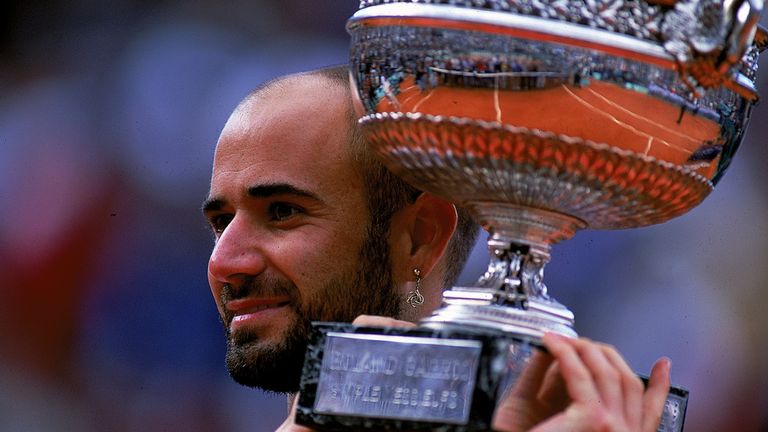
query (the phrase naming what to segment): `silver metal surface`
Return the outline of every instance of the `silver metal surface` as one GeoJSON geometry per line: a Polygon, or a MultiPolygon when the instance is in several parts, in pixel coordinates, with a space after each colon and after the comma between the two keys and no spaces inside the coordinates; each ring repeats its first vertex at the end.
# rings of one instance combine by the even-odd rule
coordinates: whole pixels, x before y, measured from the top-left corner
{"type": "Polygon", "coordinates": [[[328,332],[320,377],[317,388],[314,411],[320,414],[331,414],[394,419],[428,421],[457,424],[464,424],[468,419],[482,345],[481,341],[450,339],[433,339],[421,337],[343,333],[328,332]]]}
{"type": "MultiPolygon", "coordinates": [[[[410,3],[390,3],[362,9],[350,19],[349,26],[353,27],[359,23],[364,24],[366,20],[388,17],[402,20],[427,19],[452,20],[455,27],[460,28],[462,23],[480,24],[495,27],[497,31],[533,32],[584,43],[609,46],[621,50],[645,55],[670,66],[674,63],[674,58],[660,46],[644,39],[654,40],[654,38],[637,38],[626,34],[606,32],[600,29],[576,24],[583,18],[580,14],[559,22],[545,18],[550,15],[555,16],[554,11],[549,3],[537,2],[530,8],[543,8],[535,13],[525,14],[509,13],[501,14],[493,10],[454,8],[447,8],[441,5],[410,3]]],[[[650,31],[659,32],[652,26],[632,25],[631,27],[644,35],[650,31]]],[[[655,22],[658,17],[650,19],[655,22]]]]}
{"type": "Polygon", "coordinates": [[[609,46],[620,49],[629,48],[636,56],[643,52],[673,60],[692,90],[697,91],[700,86],[707,87],[725,85],[749,97],[757,96],[739,85],[738,70],[753,42],[758,21],[763,8],[763,0],[666,0],[654,1],[632,0],[512,0],[481,1],[465,0],[361,0],[359,11],[350,21],[389,17],[432,19],[457,23],[468,22],[476,27],[487,25],[560,37],[576,45],[609,46]],[[640,41],[647,41],[652,44],[642,47],[640,41]],[[659,49],[668,55],[662,56],[659,49]]]}

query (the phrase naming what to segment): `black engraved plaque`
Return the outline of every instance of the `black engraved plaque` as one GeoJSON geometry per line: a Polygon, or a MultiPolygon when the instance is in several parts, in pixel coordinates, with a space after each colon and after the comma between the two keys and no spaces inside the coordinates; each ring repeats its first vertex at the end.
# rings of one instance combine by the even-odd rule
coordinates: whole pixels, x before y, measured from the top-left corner
{"type": "Polygon", "coordinates": [[[463,424],[467,422],[482,345],[480,341],[456,339],[436,339],[419,337],[329,332],[327,337],[315,402],[314,412],[324,414],[338,414],[408,420],[431,421],[446,423],[463,424]]]}
{"type": "MultiPolygon", "coordinates": [[[[382,430],[479,431],[490,430],[493,413],[500,385],[505,375],[507,354],[512,341],[495,332],[445,329],[360,327],[341,323],[313,323],[313,330],[306,355],[295,419],[297,423],[319,430],[382,430]]],[[[517,339],[514,343],[529,345],[528,341],[517,339]]]]}

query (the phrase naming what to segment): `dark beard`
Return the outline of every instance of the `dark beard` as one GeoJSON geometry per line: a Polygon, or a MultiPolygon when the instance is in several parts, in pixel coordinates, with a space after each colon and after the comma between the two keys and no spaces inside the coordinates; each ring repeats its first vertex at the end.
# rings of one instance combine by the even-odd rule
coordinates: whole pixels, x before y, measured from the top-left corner
{"type": "Polygon", "coordinates": [[[310,321],[298,315],[292,325],[288,328],[279,345],[260,346],[257,336],[251,333],[241,334],[236,338],[229,335],[226,359],[226,364],[231,377],[238,383],[245,386],[260,388],[264,390],[281,393],[289,393],[298,391],[300,377],[310,329],[310,321]]]}
{"type": "MultiPolygon", "coordinates": [[[[255,334],[241,332],[235,337],[229,333],[229,316],[224,324],[228,341],[226,363],[230,374],[235,381],[243,385],[281,393],[292,393],[298,391],[305,353],[311,330],[311,321],[350,322],[359,315],[364,314],[398,317],[400,313],[400,297],[393,283],[388,243],[388,228],[369,226],[366,237],[361,247],[357,264],[352,262],[352,268],[357,269],[353,277],[338,277],[328,281],[319,291],[301,296],[296,286],[285,280],[253,278],[238,289],[240,298],[252,292],[288,294],[293,300],[289,306],[294,309],[295,318],[278,345],[261,346],[255,334]]],[[[232,291],[226,289],[222,291],[223,303],[232,298],[232,291]]]]}

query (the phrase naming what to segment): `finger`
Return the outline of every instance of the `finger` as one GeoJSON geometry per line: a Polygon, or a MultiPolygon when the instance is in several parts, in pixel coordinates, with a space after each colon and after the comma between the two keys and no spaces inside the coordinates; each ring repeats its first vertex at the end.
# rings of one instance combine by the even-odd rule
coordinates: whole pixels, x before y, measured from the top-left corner
{"type": "Polygon", "coordinates": [[[624,415],[628,425],[632,430],[636,430],[641,427],[642,419],[642,412],[643,396],[645,387],[641,380],[629,366],[621,355],[612,347],[604,345],[603,350],[610,363],[616,368],[620,375],[622,391],[624,398],[624,415]]]}
{"type": "Polygon", "coordinates": [[[352,323],[353,325],[364,326],[387,327],[415,327],[416,324],[406,321],[398,320],[389,317],[368,315],[359,315],[352,323]]]}
{"type": "Polygon", "coordinates": [[[546,418],[547,416],[537,408],[536,398],[547,371],[552,365],[554,361],[553,357],[541,349],[534,349],[533,353],[525,364],[523,369],[511,388],[506,389],[503,396],[494,413],[493,422],[493,429],[497,431],[517,431],[525,429],[536,423],[537,412],[546,418]]]}
{"type": "Polygon", "coordinates": [[[660,358],[653,366],[646,391],[643,398],[643,408],[642,431],[651,432],[656,431],[660,422],[670,385],[670,379],[671,361],[667,358],[660,358]]]}
{"type": "Polygon", "coordinates": [[[562,411],[567,407],[571,400],[567,392],[567,388],[558,363],[554,363],[548,370],[544,379],[539,393],[537,397],[540,401],[544,402],[550,406],[553,410],[562,411]]]}
{"type": "Polygon", "coordinates": [[[620,374],[606,356],[604,350],[609,347],[584,338],[573,341],[577,350],[592,377],[599,392],[599,403],[608,409],[613,411],[618,410],[623,415],[624,406],[623,401],[623,394],[620,378],[620,374]]]}
{"type": "Polygon", "coordinates": [[[510,391],[512,395],[529,400],[535,398],[538,394],[547,371],[554,362],[554,358],[543,350],[536,349],[514,385],[510,391]]]}
{"type": "Polygon", "coordinates": [[[581,359],[574,345],[574,339],[552,333],[546,333],[543,338],[543,343],[559,364],[562,375],[566,385],[567,392],[573,401],[584,402],[589,402],[596,401],[599,395],[597,389],[594,384],[591,373],[581,359]]]}

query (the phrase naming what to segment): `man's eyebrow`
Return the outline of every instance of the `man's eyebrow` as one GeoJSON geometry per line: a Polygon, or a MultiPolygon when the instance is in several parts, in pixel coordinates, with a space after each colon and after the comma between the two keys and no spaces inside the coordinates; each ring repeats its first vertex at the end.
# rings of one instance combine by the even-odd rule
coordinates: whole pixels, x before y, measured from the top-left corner
{"type": "MultiPolygon", "coordinates": [[[[247,189],[248,195],[253,198],[267,198],[282,195],[290,195],[308,198],[321,202],[323,201],[315,194],[311,192],[294,186],[289,184],[278,183],[276,184],[268,184],[252,186],[247,189]]],[[[204,214],[221,210],[227,204],[226,200],[219,198],[212,197],[207,199],[202,203],[201,208],[204,214]]]]}
{"type": "Polygon", "coordinates": [[[267,198],[278,195],[293,195],[312,199],[323,202],[317,195],[307,190],[301,189],[290,184],[280,183],[271,184],[257,185],[248,188],[248,195],[254,198],[267,198]]]}
{"type": "Polygon", "coordinates": [[[201,204],[201,209],[204,214],[210,212],[219,210],[224,207],[226,203],[223,199],[215,198],[208,198],[201,204]]]}

